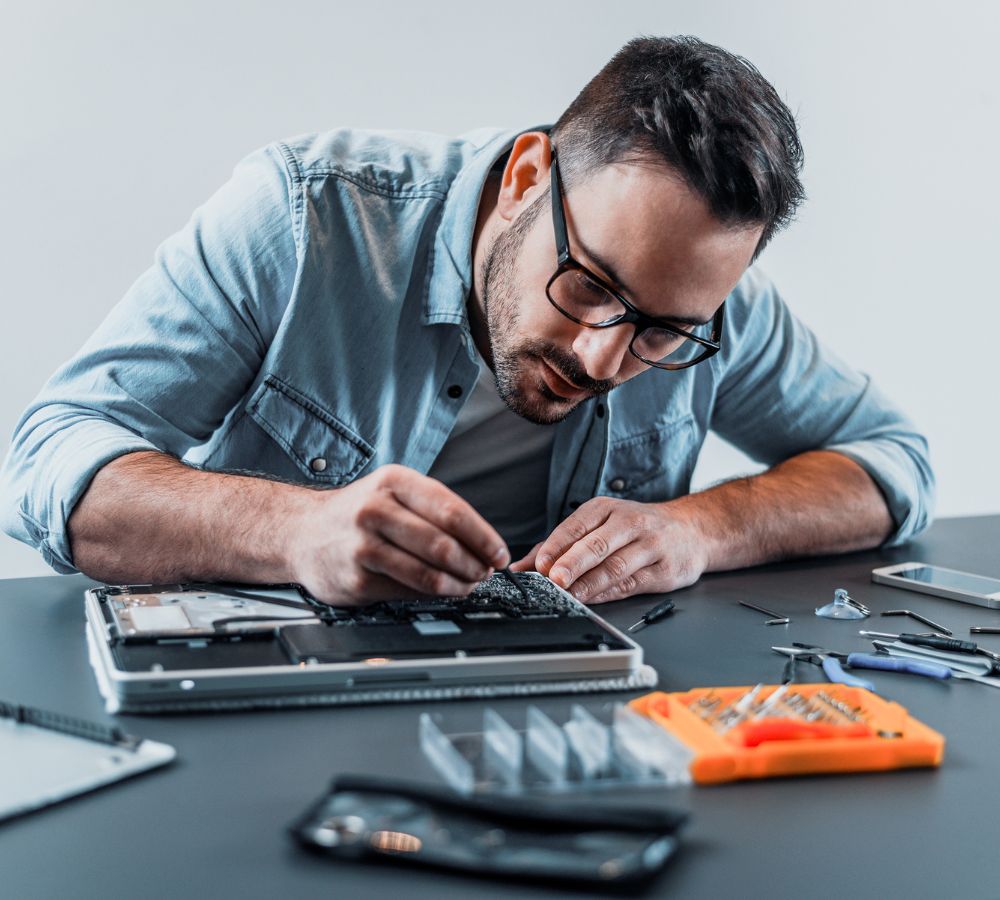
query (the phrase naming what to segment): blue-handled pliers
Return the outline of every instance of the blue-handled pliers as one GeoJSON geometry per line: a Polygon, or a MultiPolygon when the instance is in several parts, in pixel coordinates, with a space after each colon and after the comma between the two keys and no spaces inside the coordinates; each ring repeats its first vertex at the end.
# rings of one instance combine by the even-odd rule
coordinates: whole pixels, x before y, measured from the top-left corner
{"type": "Polygon", "coordinates": [[[846,663],[848,667],[870,669],[918,675],[944,681],[952,676],[953,672],[951,667],[935,661],[893,657],[884,652],[870,653],[856,652],[848,654],[839,653],[799,642],[793,642],[792,646],[830,655],[846,663]]]}
{"type": "Polygon", "coordinates": [[[789,683],[795,680],[795,668],[798,661],[807,662],[821,666],[829,681],[866,689],[874,692],[875,688],[873,682],[848,674],[843,668],[840,661],[836,656],[817,648],[777,647],[770,648],[774,651],[788,656],[789,659],[784,668],[782,679],[783,683],[789,683]]]}
{"type": "Polygon", "coordinates": [[[795,662],[800,660],[821,666],[830,681],[863,688],[874,691],[874,686],[870,681],[856,677],[844,671],[843,662],[850,668],[867,669],[913,674],[943,680],[951,677],[952,673],[948,667],[936,663],[891,657],[881,654],[856,653],[844,654],[796,642],[791,648],[773,647],[774,651],[784,653],[790,657],[785,670],[785,680],[793,680],[795,662]]]}

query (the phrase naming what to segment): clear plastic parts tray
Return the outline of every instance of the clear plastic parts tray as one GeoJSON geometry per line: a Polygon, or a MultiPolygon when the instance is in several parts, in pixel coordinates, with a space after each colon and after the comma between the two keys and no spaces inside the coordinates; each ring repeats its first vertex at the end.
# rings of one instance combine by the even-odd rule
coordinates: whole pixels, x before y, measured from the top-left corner
{"type": "Polygon", "coordinates": [[[421,714],[419,726],[420,745],[425,756],[442,778],[454,789],[463,794],[495,792],[513,794],[529,791],[561,792],[632,784],[685,785],[691,782],[689,767],[694,754],[680,740],[642,715],[622,704],[590,707],[574,703],[566,720],[558,721],[535,705],[527,707],[525,727],[517,728],[490,706],[483,712],[482,731],[450,733],[443,728],[441,714],[421,714]]]}

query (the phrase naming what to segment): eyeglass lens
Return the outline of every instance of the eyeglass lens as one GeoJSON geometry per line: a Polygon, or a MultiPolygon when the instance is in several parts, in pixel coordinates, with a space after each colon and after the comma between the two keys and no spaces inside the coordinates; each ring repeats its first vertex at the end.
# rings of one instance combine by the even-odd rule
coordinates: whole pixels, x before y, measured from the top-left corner
{"type": "MultiPolygon", "coordinates": [[[[566,268],[549,285],[549,296],[553,303],[565,313],[581,323],[593,325],[610,325],[628,313],[620,300],[580,269],[566,268]]],[[[664,361],[674,364],[691,362],[705,354],[705,348],[694,341],[688,340],[666,329],[647,327],[637,334],[632,342],[632,350],[642,359],[653,364],[664,361]]],[[[710,338],[711,324],[700,326],[683,326],[683,330],[701,337],[710,338]]]]}

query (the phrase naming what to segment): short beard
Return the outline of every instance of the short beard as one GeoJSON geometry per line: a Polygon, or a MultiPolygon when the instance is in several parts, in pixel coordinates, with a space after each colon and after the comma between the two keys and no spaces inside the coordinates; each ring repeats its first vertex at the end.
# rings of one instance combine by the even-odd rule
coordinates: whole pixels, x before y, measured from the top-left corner
{"type": "Polygon", "coordinates": [[[594,395],[605,394],[615,386],[614,380],[593,380],[575,356],[566,350],[544,341],[528,340],[514,346],[508,337],[515,332],[520,315],[515,276],[517,255],[531,226],[548,200],[547,191],[533,203],[508,229],[498,236],[490,248],[484,261],[482,293],[494,373],[499,396],[511,411],[536,424],[555,424],[563,420],[583,401],[567,399],[554,394],[542,380],[535,385],[545,402],[526,392],[522,384],[525,377],[521,361],[530,358],[543,360],[566,380],[594,395]]]}

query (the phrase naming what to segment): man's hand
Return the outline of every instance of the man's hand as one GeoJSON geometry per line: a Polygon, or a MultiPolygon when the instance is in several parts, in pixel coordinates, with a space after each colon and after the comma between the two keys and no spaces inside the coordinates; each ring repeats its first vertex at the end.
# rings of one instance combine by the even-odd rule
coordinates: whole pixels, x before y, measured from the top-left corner
{"type": "Polygon", "coordinates": [[[597,496],[581,506],[512,569],[523,571],[533,568],[583,601],[593,604],[637,594],[668,592],[694,583],[707,571],[721,571],[795,557],[845,552],[878,546],[892,533],[894,524],[880,489],[860,465],[836,451],[816,450],[797,455],[756,476],[741,478],[666,502],[648,504],[597,496]]]}
{"type": "Polygon", "coordinates": [[[100,468],[70,517],[69,528],[75,565],[89,577],[112,584],[175,583],[194,581],[236,581],[261,584],[299,582],[321,601],[348,604],[418,594],[466,595],[495,568],[509,564],[509,553],[500,535],[468,504],[441,483],[400,465],[387,465],[345,487],[322,490],[249,476],[197,470],[165,454],[146,450],[121,456],[100,468]]]}
{"type": "MultiPolygon", "coordinates": [[[[388,465],[346,487],[327,491],[248,476],[201,471],[157,451],[142,451],[121,456],[100,468],[68,521],[74,565],[93,579],[111,584],[174,583],[190,581],[300,582],[319,599],[331,603],[356,603],[409,593],[465,595],[494,568],[505,566],[510,556],[499,535],[464,501],[439,482],[399,465],[388,465]]],[[[649,504],[599,497],[584,504],[516,566],[520,571],[535,567],[587,603],[595,603],[639,593],[669,591],[694,583],[702,574],[798,556],[862,549],[879,545],[892,531],[893,523],[879,488],[858,464],[834,451],[809,451],[757,476],[735,480],[667,502],[649,504]]]]}
{"type": "Polygon", "coordinates": [[[495,569],[509,564],[509,553],[500,535],[465,501],[440,482],[400,465],[387,465],[339,490],[310,491],[290,524],[289,552],[292,556],[294,578],[316,598],[332,604],[352,604],[379,599],[427,594],[465,596],[495,569]]]}
{"type": "Polygon", "coordinates": [[[641,593],[662,593],[690,585],[699,579],[707,565],[704,543],[693,522],[667,504],[642,503],[598,496],[583,504],[525,557],[510,567],[516,571],[536,570],[583,602],[597,604],[641,593]]]}

